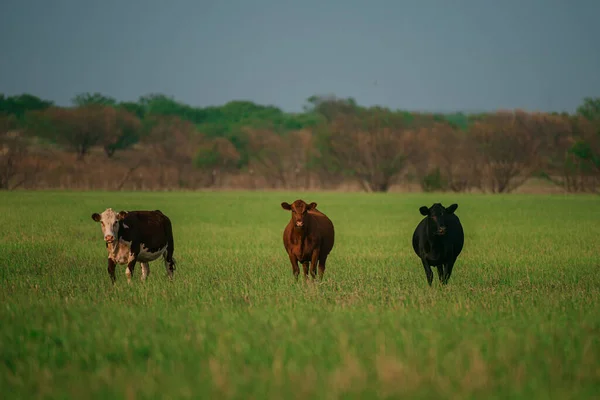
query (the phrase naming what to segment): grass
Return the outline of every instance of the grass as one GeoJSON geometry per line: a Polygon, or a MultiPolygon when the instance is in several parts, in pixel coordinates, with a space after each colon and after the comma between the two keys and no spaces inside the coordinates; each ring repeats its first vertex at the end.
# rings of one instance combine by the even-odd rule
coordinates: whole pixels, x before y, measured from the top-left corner
{"type": "Polygon", "coordinates": [[[538,195],[370,194],[229,192],[210,193],[0,192],[0,390],[4,398],[242,398],[269,399],[400,398],[592,398],[600,392],[600,202],[598,196],[538,195]],[[113,288],[106,271],[105,251],[99,226],[89,216],[108,207],[119,209],[160,209],[173,220],[178,265],[173,283],[167,280],[162,262],[151,263],[149,280],[142,285],[138,263],[132,285],[127,285],[123,266],[117,270],[117,283],[113,288]],[[282,231],[290,216],[278,204],[298,198],[316,202],[336,225],[336,242],[322,283],[294,282],[282,242],[282,231]],[[417,207],[438,201],[460,204],[457,211],[465,230],[465,245],[448,286],[428,288],[422,265],[411,249],[411,234],[421,217],[417,207]]]}

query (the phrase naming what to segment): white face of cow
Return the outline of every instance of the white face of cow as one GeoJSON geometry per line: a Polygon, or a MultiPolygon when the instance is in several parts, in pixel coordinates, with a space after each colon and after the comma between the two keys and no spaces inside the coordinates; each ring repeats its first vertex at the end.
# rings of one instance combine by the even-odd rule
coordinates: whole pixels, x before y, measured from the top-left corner
{"type": "Polygon", "coordinates": [[[119,221],[125,217],[127,213],[123,211],[116,213],[110,208],[108,208],[101,214],[96,213],[92,214],[92,219],[97,222],[100,222],[104,238],[107,243],[112,243],[118,237],[119,225],[119,221]]]}

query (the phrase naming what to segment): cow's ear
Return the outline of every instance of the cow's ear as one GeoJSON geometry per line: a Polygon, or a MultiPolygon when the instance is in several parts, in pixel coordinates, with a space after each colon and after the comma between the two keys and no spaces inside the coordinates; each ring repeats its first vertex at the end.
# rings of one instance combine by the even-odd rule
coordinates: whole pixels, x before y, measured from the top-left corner
{"type": "Polygon", "coordinates": [[[307,206],[307,210],[311,210],[316,209],[317,205],[317,203],[313,202],[312,202],[307,206]]]}
{"type": "Polygon", "coordinates": [[[449,214],[453,214],[456,209],[457,209],[458,205],[457,204],[454,204],[450,205],[450,206],[446,208],[446,210],[449,214]]]}
{"type": "Polygon", "coordinates": [[[117,220],[122,220],[126,217],[128,213],[125,211],[120,211],[117,216],[117,220]]]}
{"type": "Polygon", "coordinates": [[[102,219],[101,218],[100,214],[96,213],[93,213],[91,217],[94,221],[98,222],[102,219]]]}
{"type": "Polygon", "coordinates": [[[285,210],[291,210],[291,206],[290,204],[286,202],[282,202],[281,205],[281,207],[285,210]]]}
{"type": "Polygon", "coordinates": [[[428,207],[424,206],[423,206],[419,208],[420,213],[424,216],[428,216],[429,215],[429,211],[428,207]]]}

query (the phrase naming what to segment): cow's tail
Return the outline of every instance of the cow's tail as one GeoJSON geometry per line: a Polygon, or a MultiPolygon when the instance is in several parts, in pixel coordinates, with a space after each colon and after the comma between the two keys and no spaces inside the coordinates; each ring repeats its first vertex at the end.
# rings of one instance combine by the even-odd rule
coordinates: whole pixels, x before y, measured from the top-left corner
{"type": "Polygon", "coordinates": [[[167,249],[166,260],[169,264],[173,271],[176,269],[176,262],[173,256],[174,250],[174,241],[171,222],[169,218],[165,216],[165,232],[167,239],[167,249]]]}

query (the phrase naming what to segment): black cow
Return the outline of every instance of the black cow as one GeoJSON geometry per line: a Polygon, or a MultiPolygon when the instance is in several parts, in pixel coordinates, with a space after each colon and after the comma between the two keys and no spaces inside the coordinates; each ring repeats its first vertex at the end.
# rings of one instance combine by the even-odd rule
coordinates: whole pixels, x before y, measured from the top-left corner
{"type": "Polygon", "coordinates": [[[433,276],[431,266],[436,266],[440,282],[446,285],[450,277],[454,264],[462,250],[464,242],[464,234],[462,226],[458,217],[454,213],[458,206],[457,204],[453,204],[446,208],[439,203],[434,203],[431,208],[424,206],[420,207],[419,212],[426,217],[417,225],[414,232],[412,242],[414,251],[420,258],[423,264],[427,278],[428,284],[432,286],[433,276]]]}

